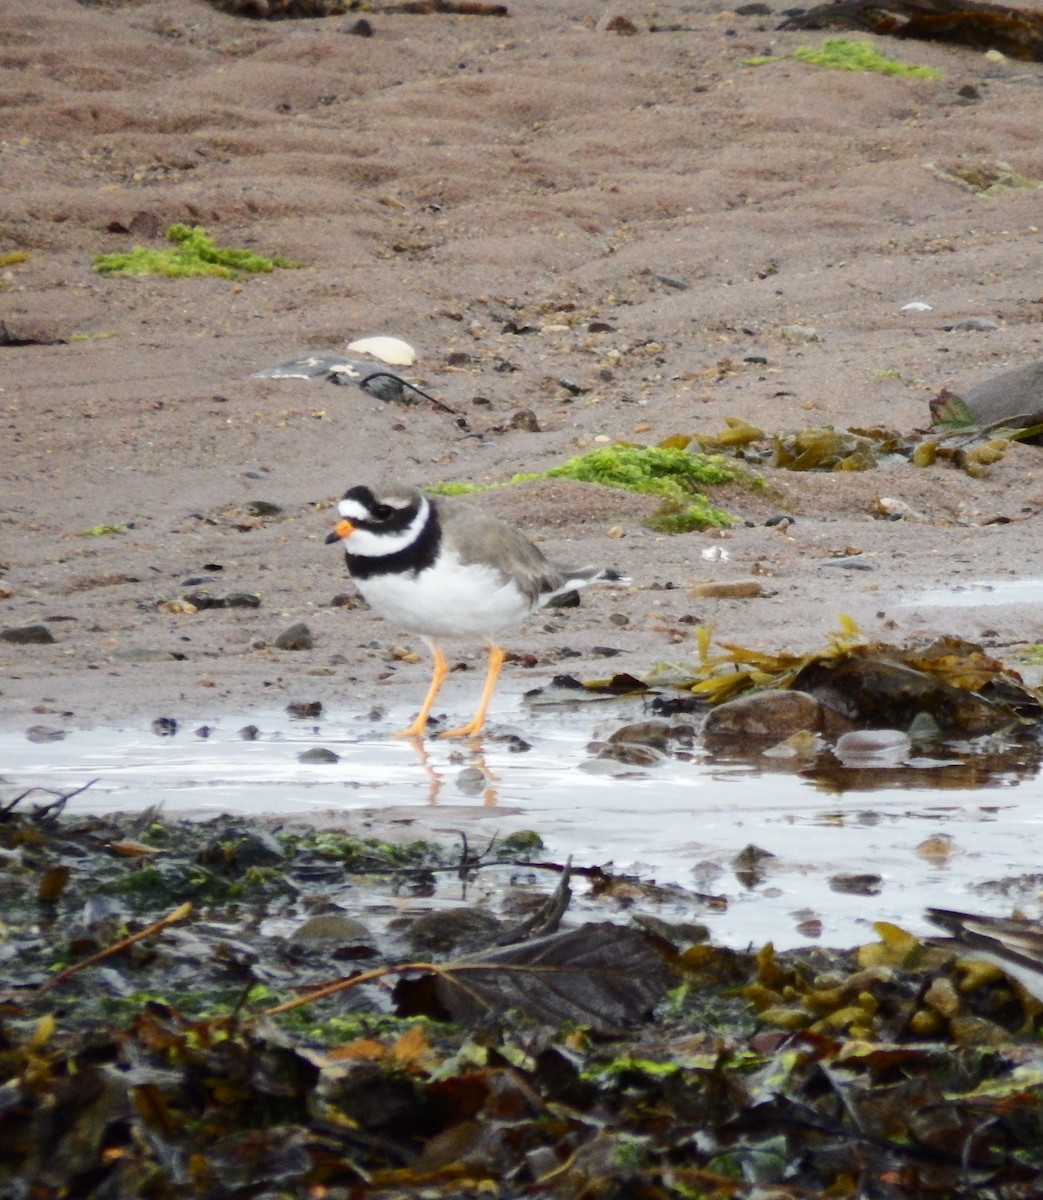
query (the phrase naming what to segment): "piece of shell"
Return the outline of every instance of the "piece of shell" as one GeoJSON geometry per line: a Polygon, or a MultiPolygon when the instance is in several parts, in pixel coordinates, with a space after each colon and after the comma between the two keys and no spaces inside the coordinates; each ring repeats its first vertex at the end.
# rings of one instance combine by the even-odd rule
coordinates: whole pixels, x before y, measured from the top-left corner
{"type": "Polygon", "coordinates": [[[356,340],[349,344],[347,349],[352,352],[368,354],[390,365],[401,366],[410,366],[416,361],[416,352],[409,344],[400,339],[388,336],[375,336],[356,340]]]}

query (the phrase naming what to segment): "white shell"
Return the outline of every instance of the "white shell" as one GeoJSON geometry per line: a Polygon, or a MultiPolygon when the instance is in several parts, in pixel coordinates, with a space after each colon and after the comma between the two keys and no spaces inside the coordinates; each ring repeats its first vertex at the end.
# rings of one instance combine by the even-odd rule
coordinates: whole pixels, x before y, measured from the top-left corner
{"type": "Polygon", "coordinates": [[[913,301],[902,306],[899,311],[905,313],[918,313],[929,312],[933,310],[933,306],[927,303],[920,301],[913,301]]]}
{"type": "Polygon", "coordinates": [[[416,352],[409,344],[400,339],[388,336],[373,336],[354,341],[347,346],[348,351],[370,355],[390,365],[401,366],[410,366],[416,361],[416,352]]]}

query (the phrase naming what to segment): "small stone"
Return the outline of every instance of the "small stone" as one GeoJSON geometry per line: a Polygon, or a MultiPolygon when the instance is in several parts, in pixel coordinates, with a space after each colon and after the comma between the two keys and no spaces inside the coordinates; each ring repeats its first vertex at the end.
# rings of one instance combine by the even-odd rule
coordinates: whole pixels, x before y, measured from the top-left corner
{"type": "Polygon", "coordinates": [[[830,889],[838,893],[864,895],[878,895],[883,889],[883,880],[880,875],[869,873],[862,874],[852,873],[839,873],[830,877],[828,882],[830,889]]]}
{"type": "Polygon", "coordinates": [[[991,332],[1000,329],[999,323],[990,318],[981,316],[972,316],[960,320],[945,328],[949,331],[956,332],[968,331],[977,332],[991,332]]]}
{"type": "Polygon", "coordinates": [[[322,701],[295,701],[287,704],[286,709],[289,716],[294,719],[315,719],[321,716],[323,709],[322,701]]]}
{"type": "Polygon", "coordinates": [[[159,717],[154,720],[151,725],[152,731],[156,736],[165,737],[171,737],[176,734],[178,727],[178,723],[176,719],[171,717],[159,717]]]}
{"type": "Polygon", "coordinates": [[[430,911],[416,918],[405,932],[405,938],[414,952],[428,954],[445,953],[449,951],[471,951],[485,948],[493,944],[500,929],[500,922],[487,911],[477,908],[454,908],[430,911]]]}
{"type": "Polygon", "coordinates": [[[650,746],[659,750],[665,750],[675,735],[675,731],[671,722],[660,719],[649,719],[622,726],[611,734],[608,739],[610,744],[626,743],[639,746],[650,746]]]}
{"type": "Polygon", "coordinates": [[[597,25],[598,32],[613,32],[625,36],[633,36],[639,33],[638,26],[627,17],[621,14],[617,14],[610,17],[603,24],[600,20],[597,25]]]}
{"type": "Polygon", "coordinates": [[[65,730],[41,725],[35,725],[26,730],[26,737],[29,742],[39,744],[60,741],[64,739],[66,735],[65,730]]]}
{"type": "Polygon", "coordinates": [[[153,662],[174,661],[184,657],[168,651],[143,647],[126,647],[126,648],[114,650],[111,655],[113,659],[130,662],[153,662]]]}
{"type": "Polygon", "coordinates": [[[332,948],[373,941],[372,934],[365,924],[345,914],[332,912],[318,914],[307,919],[290,934],[289,939],[294,944],[312,947],[332,948]]]}
{"type": "Polygon", "coordinates": [[[245,506],[246,512],[251,515],[261,517],[278,515],[282,513],[282,507],[276,503],[263,500],[255,500],[248,502],[245,506]]]}
{"type": "Polygon", "coordinates": [[[260,736],[261,730],[255,725],[250,724],[241,728],[238,732],[239,738],[245,741],[256,741],[260,736]]]}
{"type": "Polygon", "coordinates": [[[856,730],[843,734],[836,742],[834,753],[843,766],[851,768],[864,767],[886,768],[899,766],[905,763],[912,753],[911,739],[904,731],[892,729],[856,730]]]}
{"type": "Polygon", "coordinates": [[[689,597],[696,598],[743,599],[761,597],[766,593],[762,584],[756,580],[734,580],[732,581],[710,581],[697,585],[689,590],[689,597]]]}
{"type": "Polygon", "coordinates": [[[334,764],[340,761],[339,755],[325,747],[314,747],[298,754],[298,761],[303,764],[334,764]]]}
{"type": "Polygon", "coordinates": [[[629,766],[652,767],[657,766],[666,761],[667,755],[651,746],[620,742],[616,743],[610,742],[599,751],[597,758],[601,760],[607,760],[622,763],[629,766]]]}
{"type": "Polygon", "coordinates": [[[879,569],[877,565],[858,555],[843,555],[818,560],[817,566],[837,567],[850,570],[874,571],[879,569]]]}
{"type": "Polygon", "coordinates": [[[458,773],[455,781],[457,789],[463,794],[472,796],[479,795],[485,790],[488,782],[483,772],[477,767],[466,767],[458,773]]]}
{"type": "Polygon", "coordinates": [[[824,340],[814,327],[795,324],[781,327],[779,331],[780,337],[785,341],[797,344],[820,342],[824,340]]]}
{"type": "Polygon", "coordinates": [[[306,623],[299,622],[286,629],[275,639],[274,644],[277,649],[288,651],[310,650],[313,646],[313,635],[306,623]]]}
{"type": "Polygon", "coordinates": [[[690,284],[682,278],[670,274],[654,272],[652,277],[667,287],[675,290],[684,291],[689,290],[690,284]]]}
{"type": "Polygon", "coordinates": [[[533,411],[528,409],[522,409],[512,414],[508,421],[508,428],[514,431],[519,431],[536,433],[541,432],[537,417],[533,411]]]}
{"type": "Polygon", "coordinates": [[[505,836],[499,843],[499,849],[504,853],[520,856],[530,857],[543,851],[545,842],[537,832],[530,830],[519,830],[505,836]]]}
{"type": "Polygon", "coordinates": [[[47,626],[41,623],[36,623],[28,625],[0,630],[0,640],[8,643],[21,645],[38,644],[52,644],[56,640],[47,626]]]}
{"type": "Polygon", "coordinates": [[[821,726],[822,712],[819,702],[806,693],[787,689],[769,689],[724,703],[709,713],[704,726],[705,736],[732,737],[758,737],[778,741],[802,730],[816,730],[821,726]]]}

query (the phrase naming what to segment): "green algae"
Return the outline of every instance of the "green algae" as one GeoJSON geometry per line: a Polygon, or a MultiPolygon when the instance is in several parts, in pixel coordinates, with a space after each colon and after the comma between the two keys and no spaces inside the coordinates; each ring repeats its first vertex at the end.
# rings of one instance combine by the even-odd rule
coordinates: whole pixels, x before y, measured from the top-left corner
{"type": "Polygon", "coordinates": [[[832,69],[862,72],[873,72],[891,75],[919,78],[939,78],[943,75],[938,69],[923,65],[901,63],[881,55],[871,43],[834,38],[825,41],[819,48],[803,47],[795,50],[792,56],[800,61],[832,69]]]}
{"type": "Polygon", "coordinates": [[[505,483],[482,485],[440,483],[429,489],[437,494],[450,495],[464,494],[512,484],[547,479],[569,479],[662,498],[662,505],[645,522],[657,532],[677,533],[713,527],[726,527],[735,523],[732,515],[712,503],[700,489],[733,481],[741,474],[737,467],[726,462],[722,456],[694,453],[675,445],[644,446],[616,443],[567,460],[564,464],[543,471],[517,474],[505,483]]]}
{"type": "Polygon", "coordinates": [[[839,38],[828,39],[819,47],[802,47],[794,51],[792,55],[766,55],[751,57],[743,60],[744,65],[754,67],[779,62],[791,57],[799,61],[826,68],[860,72],[871,72],[899,76],[919,78],[942,78],[942,72],[929,66],[901,63],[881,55],[871,43],[863,41],[850,41],[839,38]]]}
{"type": "Polygon", "coordinates": [[[228,278],[237,278],[249,274],[268,273],[278,269],[297,269],[304,265],[282,257],[266,257],[249,250],[217,246],[203,228],[174,224],[167,231],[167,240],[173,245],[169,248],[134,247],[130,252],[98,255],[94,259],[94,267],[99,273],[126,276],[157,275],[175,277],[203,276],[207,275],[228,278]]]}

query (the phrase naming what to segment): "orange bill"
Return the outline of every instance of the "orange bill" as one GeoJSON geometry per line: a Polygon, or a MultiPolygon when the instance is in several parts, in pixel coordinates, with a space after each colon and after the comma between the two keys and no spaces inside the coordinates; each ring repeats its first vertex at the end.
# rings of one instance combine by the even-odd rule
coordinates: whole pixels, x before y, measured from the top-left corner
{"type": "Polygon", "coordinates": [[[348,537],[354,531],[355,527],[351,522],[346,519],[342,519],[336,525],[332,531],[325,540],[327,545],[348,537]]]}

